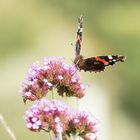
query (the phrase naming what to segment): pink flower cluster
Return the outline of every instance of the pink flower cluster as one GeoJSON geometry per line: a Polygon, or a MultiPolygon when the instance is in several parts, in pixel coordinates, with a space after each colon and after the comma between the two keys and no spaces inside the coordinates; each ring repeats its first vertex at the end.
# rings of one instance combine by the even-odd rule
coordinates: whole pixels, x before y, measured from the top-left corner
{"type": "Polygon", "coordinates": [[[89,137],[91,134],[95,134],[96,132],[96,126],[97,122],[95,118],[90,114],[86,112],[78,111],[74,111],[74,113],[71,113],[71,112],[65,104],[59,101],[50,101],[46,99],[41,99],[43,100],[38,101],[36,105],[34,105],[26,112],[26,116],[25,119],[27,122],[27,126],[30,130],[35,131],[40,131],[41,129],[49,131],[52,130],[56,136],[59,132],[60,133],[64,136],[70,137],[72,135],[79,136],[83,138],[85,140],[90,140],[89,137]]]}
{"type": "Polygon", "coordinates": [[[36,102],[38,103],[34,105],[26,112],[26,116],[24,118],[27,122],[27,128],[28,128],[33,131],[40,131],[41,129],[45,130],[49,132],[51,130],[53,131],[55,135],[59,133],[63,133],[67,130],[69,121],[70,120],[69,113],[67,106],[63,103],[59,101],[53,100],[54,101],[50,101],[46,99],[41,99],[43,100],[36,102]]]}
{"type": "Polygon", "coordinates": [[[68,65],[64,63],[64,59],[60,57],[52,57],[44,59],[43,64],[41,67],[38,63],[34,63],[29,69],[27,73],[26,80],[22,83],[21,92],[25,102],[28,98],[28,100],[32,100],[32,101],[40,99],[45,96],[48,92],[48,91],[54,89],[52,88],[56,88],[59,95],[63,97],[64,96],[72,97],[70,96],[81,98],[84,96],[84,93],[86,86],[80,82],[80,78],[79,77],[76,73],[77,69],[73,66],[68,65]]]}
{"type": "Polygon", "coordinates": [[[91,113],[83,111],[75,110],[77,111],[72,112],[72,118],[69,123],[69,130],[68,128],[67,133],[68,135],[73,134],[73,135],[82,137],[85,140],[90,140],[92,134],[92,140],[93,140],[93,134],[95,135],[97,130],[96,125],[97,125],[97,121],[93,115],[91,113]]]}

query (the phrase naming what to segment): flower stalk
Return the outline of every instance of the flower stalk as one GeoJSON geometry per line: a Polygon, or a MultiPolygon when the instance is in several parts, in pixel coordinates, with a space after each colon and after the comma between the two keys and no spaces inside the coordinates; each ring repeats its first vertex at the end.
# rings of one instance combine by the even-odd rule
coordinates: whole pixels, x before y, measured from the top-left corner
{"type": "Polygon", "coordinates": [[[49,139],[52,140],[53,140],[51,133],[52,132],[48,132],[49,136],[49,139]]]}
{"type": "Polygon", "coordinates": [[[63,140],[62,135],[62,133],[58,133],[58,140],[63,140]]]}
{"type": "Polygon", "coordinates": [[[54,91],[52,87],[52,100],[56,99],[55,98],[54,91]]]}

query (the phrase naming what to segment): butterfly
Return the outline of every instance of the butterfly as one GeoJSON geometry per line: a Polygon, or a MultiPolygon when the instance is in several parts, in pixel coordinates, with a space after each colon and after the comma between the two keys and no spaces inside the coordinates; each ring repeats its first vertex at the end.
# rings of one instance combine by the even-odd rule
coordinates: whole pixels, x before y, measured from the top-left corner
{"type": "Polygon", "coordinates": [[[75,47],[75,55],[74,64],[78,70],[82,70],[92,72],[99,72],[104,71],[104,69],[108,66],[116,64],[118,62],[124,62],[126,58],[125,56],[121,55],[113,55],[99,56],[87,58],[86,59],[80,54],[81,48],[82,39],[83,25],[83,18],[81,15],[78,19],[78,27],[76,40],[75,47]]]}

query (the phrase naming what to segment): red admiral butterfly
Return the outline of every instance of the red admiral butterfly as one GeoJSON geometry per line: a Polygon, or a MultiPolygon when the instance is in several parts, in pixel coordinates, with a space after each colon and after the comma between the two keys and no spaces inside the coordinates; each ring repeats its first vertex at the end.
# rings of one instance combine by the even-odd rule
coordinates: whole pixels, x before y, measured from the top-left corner
{"type": "Polygon", "coordinates": [[[125,58],[126,57],[121,55],[117,55],[101,56],[93,57],[85,59],[84,58],[81,54],[80,56],[80,54],[82,39],[83,22],[83,19],[81,15],[78,19],[78,25],[77,38],[75,46],[76,47],[75,49],[75,53],[76,57],[75,58],[74,63],[77,68],[77,69],[91,72],[99,72],[104,71],[105,67],[107,66],[116,64],[118,62],[124,62],[125,58]]]}

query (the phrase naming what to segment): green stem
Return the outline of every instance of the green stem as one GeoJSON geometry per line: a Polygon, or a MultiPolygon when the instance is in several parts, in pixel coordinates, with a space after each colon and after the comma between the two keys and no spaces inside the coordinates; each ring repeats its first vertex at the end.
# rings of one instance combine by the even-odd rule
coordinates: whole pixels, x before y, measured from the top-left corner
{"type": "Polygon", "coordinates": [[[52,91],[52,98],[54,101],[55,98],[53,88],[52,91]]]}
{"type": "Polygon", "coordinates": [[[46,132],[48,132],[50,131],[43,128],[40,128],[46,132]]]}
{"type": "Polygon", "coordinates": [[[70,140],[73,140],[73,138],[71,134],[70,136],[70,140]]]}
{"type": "Polygon", "coordinates": [[[50,132],[48,132],[49,134],[49,139],[52,140],[53,140],[53,139],[50,132]]]}
{"type": "Polygon", "coordinates": [[[62,135],[62,133],[59,133],[58,136],[59,140],[63,140],[62,135]]]}
{"type": "Polygon", "coordinates": [[[76,99],[76,104],[78,110],[79,108],[79,101],[77,97],[76,99]]]}
{"type": "Polygon", "coordinates": [[[50,131],[43,128],[40,128],[49,134],[49,139],[52,140],[54,139],[52,137],[50,131]]]}

